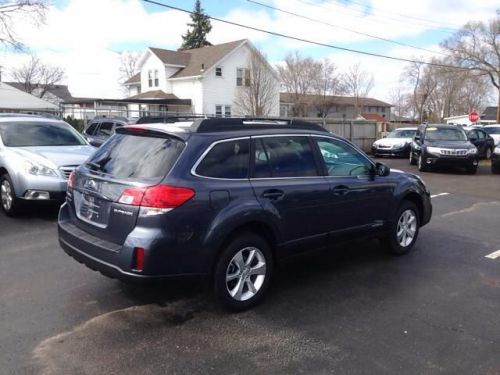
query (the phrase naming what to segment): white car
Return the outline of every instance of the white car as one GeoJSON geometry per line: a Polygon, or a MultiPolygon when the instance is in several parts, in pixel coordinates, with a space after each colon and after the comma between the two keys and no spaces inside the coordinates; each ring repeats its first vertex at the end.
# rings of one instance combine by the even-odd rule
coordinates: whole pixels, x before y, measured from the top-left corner
{"type": "Polygon", "coordinates": [[[482,128],[485,132],[489,134],[494,140],[495,141],[495,145],[500,145],[500,124],[494,124],[490,125],[487,125],[482,128]]]}
{"type": "Polygon", "coordinates": [[[391,132],[384,138],[378,140],[373,143],[372,150],[372,155],[376,157],[379,156],[400,156],[405,157],[409,156],[411,145],[412,140],[418,128],[414,127],[406,127],[404,128],[399,128],[391,132]]]}

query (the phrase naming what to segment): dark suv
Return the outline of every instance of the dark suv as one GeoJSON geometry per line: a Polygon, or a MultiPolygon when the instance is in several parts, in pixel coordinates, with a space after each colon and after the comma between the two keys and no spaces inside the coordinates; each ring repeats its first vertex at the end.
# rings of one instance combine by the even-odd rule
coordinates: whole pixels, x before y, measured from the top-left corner
{"type": "Polygon", "coordinates": [[[90,121],[82,133],[87,140],[92,146],[99,147],[112,135],[113,135],[116,129],[130,124],[130,122],[128,119],[121,117],[96,117],[90,121]]]}
{"type": "Polygon", "coordinates": [[[362,235],[379,236],[394,254],[407,253],[415,243],[420,227],[429,222],[432,209],[429,193],[419,176],[391,170],[382,164],[376,164],[349,142],[326,131],[320,126],[304,122],[272,121],[228,118],[199,120],[170,124],[133,125],[121,128],[83,165],[69,179],[66,203],[61,207],[58,223],[60,244],[67,253],[90,268],[120,279],[147,279],[186,275],[211,275],[217,298],[231,310],[245,309],[259,301],[268,287],[275,264],[284,258],[306,251],[324,247],[341,240],[362,235]]]}
{"type": "Polygon", "coordinates": [[[474,174],[477,172],[479,156],[477,148],[469,140],[464,130],[459,126],[438,124],[439,125],[419,125],[411,146],[409,161],[412,165],[418,164],[419,171],[425,171],[435,167],[458,167],[465,168],[469,174],[474,174]]]}

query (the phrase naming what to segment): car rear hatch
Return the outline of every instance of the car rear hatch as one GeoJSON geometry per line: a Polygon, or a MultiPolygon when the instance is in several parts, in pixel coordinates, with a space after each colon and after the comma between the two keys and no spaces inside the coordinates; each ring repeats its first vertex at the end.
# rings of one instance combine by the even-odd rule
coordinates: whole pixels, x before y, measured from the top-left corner
{"type": "Polygon", "coordinates": [[[169,172],[186,144],[181,138],[174,135],[139,127],[126,127],[118,130],[116,134],[97,151],[91,158],[70,177],[67,200],[74,213],[73,223],[82,230],[104,240],[119,244],[123,244],[129,233],[134,229],[139,215],[148,215],[158,213],[165,209],[165,194],[171,194],[171,188],[159,184],[169,172]],[[146,211],[143,203],[146,199],[151,209],[146,211]],[[159,197],[163,197],[163,201],[158,201],[159,197]]]}

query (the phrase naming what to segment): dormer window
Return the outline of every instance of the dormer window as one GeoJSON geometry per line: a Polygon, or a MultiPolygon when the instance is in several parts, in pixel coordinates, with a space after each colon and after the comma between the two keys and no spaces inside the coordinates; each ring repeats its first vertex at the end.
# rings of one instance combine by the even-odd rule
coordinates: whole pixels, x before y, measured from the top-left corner
{"type": "Polygon", "coordinates": [[[222,77],[222,68],[220,67],[216,67],[215,71],[215,75],[218,77],[222,77]]]}

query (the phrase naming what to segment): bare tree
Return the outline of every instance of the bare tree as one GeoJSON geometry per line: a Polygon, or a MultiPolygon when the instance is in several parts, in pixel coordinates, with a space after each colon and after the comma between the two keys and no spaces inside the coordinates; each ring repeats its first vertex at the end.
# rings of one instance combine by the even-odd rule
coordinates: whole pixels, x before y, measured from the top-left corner
{"type": "Polygon", "coordinates": [[[346,93],[351,96],[355,99],[355,112],[354,116],[355,118],[360,114],[360,110],[363,106],[363,98],[366,98],[368,96],[374,85],[374,81],[373,74],[366,71],[362,69],[360,64],[358,63],[351,66],[348,70],[344,76],[344,82],[346,93]]]}
{"type": "Polygon", "coordinates": [[[64,77],[65,72],[62,68],[43,63],[38,57],[32,55],[28,63],[11,71],[11,75],[14,80],[23,84],[24,86],[24,91],[42,98],[44,97],[50,87],[61,82],[64,77]]]}
{"type": "Polygon", "coordinates": [[[331,110],[335,107],[336,103],[331,98],[332,95],[339,95],[343,93],[344,89],[342,83],[342,79],[337,70],[336,65],[327,59],[324,59],[321,63],[318,74],[314,77],[313,86],[313,90],[315,95],[312,104],[318,112],[320,117],[326,118],[331,110]]]}
{"type": "Polygon", "coordinates": [[[120,83],[123,83],[135,75],[138,71],[137,63],[140,56],[139,52],[129,51],[125,51],[120,54],[120,62],[119,71],[120,83]]]}
{"type": "Polygon", "coordinates": [[[481,22],[472,22],[468,23],[452,37],[442,43],[442,47],[445,48],[456,63],[465,68],[473,70],[479,74],[485,75],[490,78],[491,83],[496,89],[498,97],[497,122],[500,122],[500,23],[500,16],[495,17],[487,23],[481,22]]]}
{"type": "Polygon", "coordinates": [[[394,115],[400,118],[404,117],[408,115],[410,105],[409,102],[410,96],[404,89],[402,85],[392,89],[389,95],[390,101],[394,108],[393,111],[394,115]]]}
{"type": "Polygon", "coordinates": [[[22,19],[24,20],[28,19],[37,24],[43,23],[45,20],[45,15],[48,8],[47,1],[45,0],[0,0],[0,44],[9,47],[19,50],[23,49],[25,47],[16,34],[16,20],[22,19]]]}
{"type": "Polygon", "coordinates": [[[234,104],[238,109],[242,113],[255,116],[269,116],[278,99],[279,93],[279,84],[272,67],[267,62],[265,55],[260,51],[256,49],[251,51],[248,60],[248,85],[238,86],[235,98],[234,104]]]}
{"type": "Polygon", "coordinates": [[[287,54],[283,65],[277,67],[281,82],[284,89],[290,95],[293,106],[292,111],[294,116],[306,116],[307,110],[307,94],[314,94],[314,82],[317,82],[317,78],[321,71],[321,63],[309,57],[305,58],[301,56],[299,52],[295,51],[287,54]]]}

